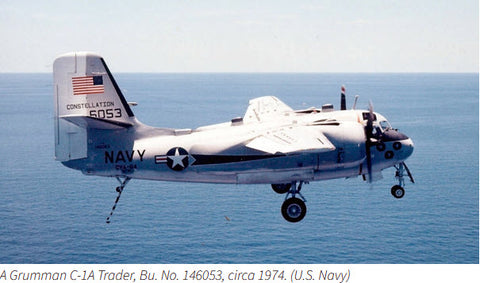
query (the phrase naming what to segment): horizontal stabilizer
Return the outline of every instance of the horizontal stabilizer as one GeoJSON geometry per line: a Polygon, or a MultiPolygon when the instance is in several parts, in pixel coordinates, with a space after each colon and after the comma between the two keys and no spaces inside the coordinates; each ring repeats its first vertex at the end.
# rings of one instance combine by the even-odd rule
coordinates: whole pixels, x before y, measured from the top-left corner
{"type": "Polygon", "coordinates": [[[335,146],[321,133],[305,127],[294,127],[296,128],[283,127],[281,129],[263,134],[255,138],[246,145],[247,147],[272,154],[280,153],[287,154],[303,151],[326,152],[335,150],[335,146]]]}
{"type": "Polygon", "coordinates": [[[134,125],[131,123],[127,123],[113,120],[109,120],[91,117],[85,116],[71,115],[73,116],[64,115],[66,116],[60,116],[59,118],[66,120],[74,124],[83,128],[95,129],[112,130],[127,128],[134,125]]]}

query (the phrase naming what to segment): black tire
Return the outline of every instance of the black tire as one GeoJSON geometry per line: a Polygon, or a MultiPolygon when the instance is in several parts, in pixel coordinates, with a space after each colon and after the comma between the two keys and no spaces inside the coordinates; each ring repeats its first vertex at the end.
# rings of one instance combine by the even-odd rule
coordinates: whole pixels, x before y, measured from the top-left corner
{"type": "Polygon", "coordinates": [[[288,184],[273,184],[271,185],[273,190],[277,193],[279,194],[283,194],[287,193],[290,189],[292,185],[291,183],[286,183],[288,184]]]}
{"type": "Polygon", "coordinates": [[[396,185],[391,188],[391,193],[394,197],[398,199],[402,198],[405,194],[405,189],[398,185],[396,185]]]}
{"type": "Polygon", "coordinates": [[[300,199],[296,198],[291,198],[286,200],[283,204],[281,209],[282,215],[283,216],[285,220],[295,223],[300,221],[305,217],[307,210],[305,203],[300,199]]]}

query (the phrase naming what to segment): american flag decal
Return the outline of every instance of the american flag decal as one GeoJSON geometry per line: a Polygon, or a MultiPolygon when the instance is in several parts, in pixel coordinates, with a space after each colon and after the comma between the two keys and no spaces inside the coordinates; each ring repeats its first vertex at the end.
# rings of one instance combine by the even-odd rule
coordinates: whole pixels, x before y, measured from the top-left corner
{"type": "Polygon", "coordinates": [[[104,93],[104,89],[103,80],[102,76],[83,76],[81,77],[72,77],[73,94],[76,95],[101,94],[104,93]]]}

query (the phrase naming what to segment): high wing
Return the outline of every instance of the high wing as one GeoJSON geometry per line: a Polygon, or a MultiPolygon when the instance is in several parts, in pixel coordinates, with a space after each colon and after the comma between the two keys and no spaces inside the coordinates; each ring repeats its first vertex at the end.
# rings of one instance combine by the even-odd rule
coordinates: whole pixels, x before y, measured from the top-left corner
{"type": "Polygon", "coordinates": [[[244,124],[254,123],[258,123],[270,121],[277,120],[282,117],[288,116],[294,113],[293,109],[281,101],[277,98],[273,96],[265,96],[250,100],[249,105],[243,119],[244,124]]]}
{"type": "Polygon", "coordinates": [[[327,137],[320,132],[308,126],[304,126],[291,123],[292,118],[295,114],[293,109],[274,96],[266,96],[250,100],[249,106],[245,114],[243,121],[247,124],[277,122],[279,126],[267,127],[256,137],[246,144],[247,147],[257,150],[272,154],[280,153],[287,154],[303,151],[308,151],[323,152],[335,150],[335,146],[329,141],[327,137]]]}
{"type": "Polygon", "coordinates": [[[287,154],[303,151],[324,152],[335,150],[335,146],[329,141],[327,137],[320,132],[306,126],[301,126],[293,127],[288,126],[267,131],[255,138],[246,145],[247,147],[272,154],[280,153],[287,154]]]}

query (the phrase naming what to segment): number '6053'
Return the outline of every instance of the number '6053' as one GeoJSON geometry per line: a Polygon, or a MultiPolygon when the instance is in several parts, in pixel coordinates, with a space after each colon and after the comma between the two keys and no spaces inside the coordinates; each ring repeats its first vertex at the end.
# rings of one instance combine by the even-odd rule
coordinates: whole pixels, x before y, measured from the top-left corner
{"type": "Polygon", "coordinates": [[[114,109],[104,109],[94,110],[90,110],[89,115],[90,117],[99,118],[117,118],[122,117],[122,112],[120,108],[116,108],[114,109]]]}

